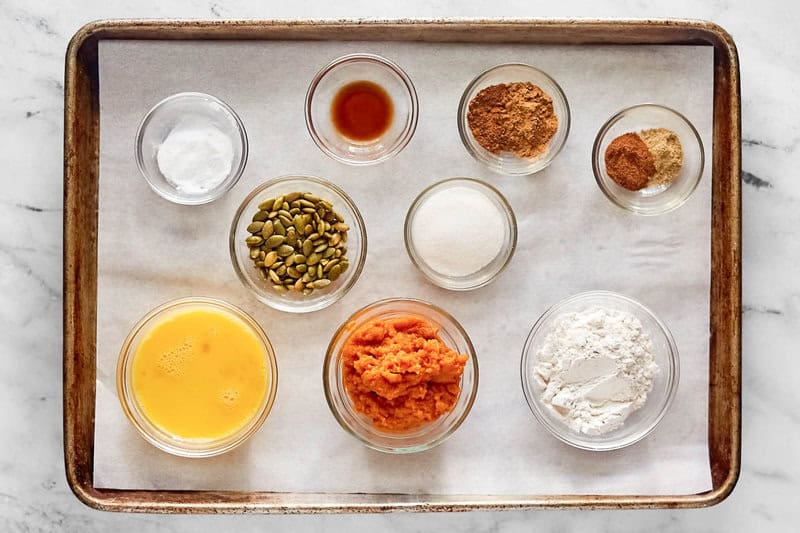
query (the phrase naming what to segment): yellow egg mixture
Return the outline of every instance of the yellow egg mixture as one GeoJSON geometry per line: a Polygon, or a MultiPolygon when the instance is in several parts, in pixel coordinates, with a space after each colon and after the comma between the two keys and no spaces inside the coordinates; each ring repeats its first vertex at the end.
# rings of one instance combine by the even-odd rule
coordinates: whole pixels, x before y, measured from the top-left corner
{"type": "Polygon", "coordinates": [[[133,362],[132,384],[133,394],[147,419],[162,430],[180,439],[193,440],[214,440],[232,435],[249,423],[256,415],[267,393],[268,380],[267,353],[259,337],[239,318],[223,311],[212,309],[192,309],[169,315],[153,326],[137,347],[133,362]]]}

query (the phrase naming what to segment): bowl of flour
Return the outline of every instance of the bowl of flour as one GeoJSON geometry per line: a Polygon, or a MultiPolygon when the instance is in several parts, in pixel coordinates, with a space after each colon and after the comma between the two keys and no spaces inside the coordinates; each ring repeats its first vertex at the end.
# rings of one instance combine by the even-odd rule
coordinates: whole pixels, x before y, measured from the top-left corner
{"type": "Polygon", "coordinates": [[[625,296],[605,291],[592,291],[578,294],[561,301],[544,313],[534,325],[526,341],[521,360],[521,378],[526,399],[536,419],[556,437],[566,443],[582,449],[600,451],[618,449],[633,444],[648,435],[665,415],[675,395],[679,379],[679,358],[676,344],[667,326],[647,307],[625,296]]]}

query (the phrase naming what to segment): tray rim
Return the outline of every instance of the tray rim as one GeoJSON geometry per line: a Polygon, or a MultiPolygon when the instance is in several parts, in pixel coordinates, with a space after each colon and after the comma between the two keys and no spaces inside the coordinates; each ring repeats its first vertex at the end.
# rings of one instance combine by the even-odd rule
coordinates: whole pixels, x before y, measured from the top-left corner
{"type": "Polygon", "coordinates": [[[695,508],[716,505],[731,494],[739,477],[741,454],[741,118],[739,65],[736,45],[727,31],[713,22],[684,19],[489,19],[232,20],[112,19],[89,22],[77,31],[67,47],[65,66],[64,149],[63,368],[64,454],[67,483],[78,499],[91,508],[110,511],[174,513],[303,513],[500,510],[548,508],[612,509],[649,508],[695,508]],[[713,489],[703,493],[659,496],[643,495],[486,495],[313,493],[100,489],[93,487],[95,374],[97,189],[99,156],[99,107],[97,103],[96,46],[101,39],[296,40],[404,40],[474,42],[526,42],[532,44],[704,44],[714,47],[714,122],[713,131],[711,272],[722,271],[711,279],[709,434],[710,454],[719,453],[717,465],[710,456],[713,489]],[[83,250],[95,253],[84,263],[83,250]]]}

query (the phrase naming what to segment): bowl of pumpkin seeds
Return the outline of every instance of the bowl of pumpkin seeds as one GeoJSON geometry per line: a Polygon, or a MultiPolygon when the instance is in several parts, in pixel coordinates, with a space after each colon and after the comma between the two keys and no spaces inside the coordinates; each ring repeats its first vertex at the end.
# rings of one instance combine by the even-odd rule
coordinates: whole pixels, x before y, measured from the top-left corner
{"type": "Polygon", "coordinates": [[[347,293],[357,280],[362,270],[366,255],[367,238],[363,220],[355,204],[343,190],[329,181],[314,176],[284,176],[267,181],[253,190],[244,200],[236,212],[231,228],[229,242],[231,259],[238,278],[260,301],[277,310],[298,313],[317,311],[331,305],[347,293]]]}

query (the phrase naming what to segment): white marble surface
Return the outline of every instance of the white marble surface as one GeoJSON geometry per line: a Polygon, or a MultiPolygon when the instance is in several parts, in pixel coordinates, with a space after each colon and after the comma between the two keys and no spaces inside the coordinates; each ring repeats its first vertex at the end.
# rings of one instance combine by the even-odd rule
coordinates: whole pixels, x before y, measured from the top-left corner
{"type": "Polygon", "coordinates": [[[678,0],[659,5],[637,1],[534,4],[526,0],[485,3],[477,0],[380,3],[374,0],[266,5],[262,2],[127,2],[112,0],[66,3],[17,1],[0,3],[0,155],[4,166],[0,216],[0,473],[0,531],[200,531],[212,528],[243,531],[271,529],[372,531],[381,530],[563,531],[567,530],[744,531],[791,531],[800,519],[797,490],[800,479],[800,393],[797,388],[800,303],[800,183],[795,176],[800,157],[800,101],[797,97],[800,5],[794,2],[697,2],[678,0]],[[733,496],[715,508],[695,511],[474,513],[447,515],[162,517],[99,513],[85,508],[71,494],[64,480],[61,438],[61,252],[63,54],[69,37],[87,20],[111,17],[312,17],[557,17],[693,17],[711,19],[729,29],[738,44],[742,68],[744,153],[744,295],[744,431],[742,475],[733,496]]]}

